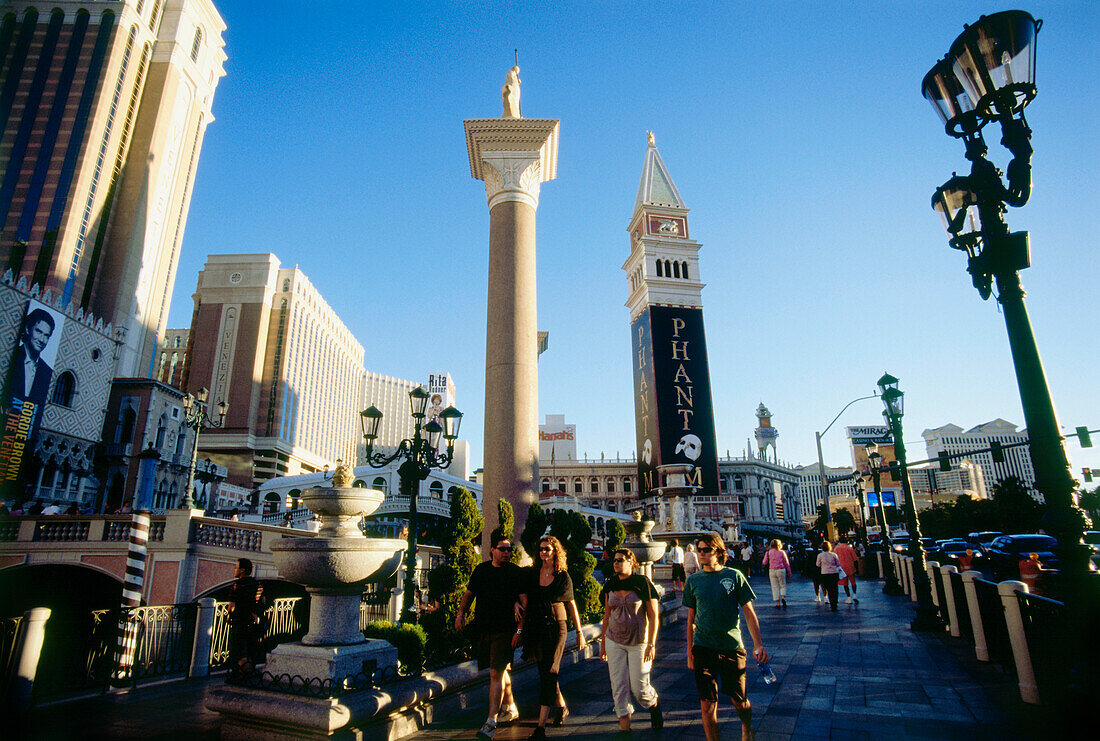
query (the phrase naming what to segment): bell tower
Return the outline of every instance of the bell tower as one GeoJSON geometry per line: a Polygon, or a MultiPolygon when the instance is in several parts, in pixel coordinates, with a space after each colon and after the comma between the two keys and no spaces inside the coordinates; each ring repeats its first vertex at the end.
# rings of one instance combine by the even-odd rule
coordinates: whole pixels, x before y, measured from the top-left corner
{"type": "Polygon", "coordinates": [[[686,483],[702,496],[719,495],[716,441],[702,310],[700,273],[698,259],[699,244],[689,237],[688,210],[656,146],[653,134],[649,132],[643,170],[629,227],[631,251],[623,266],[628,282],[628,306],[631,323],[639,484],[640,496],[644,498],[661,485],[656,468],[666,464],[689,464],[686,483]]]}

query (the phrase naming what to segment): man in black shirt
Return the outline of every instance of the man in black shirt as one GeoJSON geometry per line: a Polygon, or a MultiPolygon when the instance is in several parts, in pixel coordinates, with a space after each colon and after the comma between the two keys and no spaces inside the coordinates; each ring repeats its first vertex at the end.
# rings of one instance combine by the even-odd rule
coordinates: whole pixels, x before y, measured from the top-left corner
{"type": "Polygon", "coordinates": [[[249,673],[259,658],[259,648],[262,637],[262,625],[260,617],[266,605],[262,586],[252,575],[253,565],[248,558],[240,558],[234,573],[236,580],[230,587],[229,600],[229,621],[230,625],[229,646],[229,659],[230,671],[234,673],[249,673]]]}
{"type": "Polygon", "coordinates": [[[475,646],[479,669],[490,668],[489,712],[486,722],[478,733],[479,737],[492,740],[498,723],[505,723],[517,719],[519,714],[514,699],[508,670],[521,637],[516,624],[516,604],[526,607],[526,600],[521,591],[523,587],[522,570],[510,561],[512,546],[510,540],[497,530],[491,536],[491,560],[478,565],[474,570],[462,598],[455,622],[455,630],[463,631],[465,616],[471,601],[476,598],[476,631],[475,646]]]}

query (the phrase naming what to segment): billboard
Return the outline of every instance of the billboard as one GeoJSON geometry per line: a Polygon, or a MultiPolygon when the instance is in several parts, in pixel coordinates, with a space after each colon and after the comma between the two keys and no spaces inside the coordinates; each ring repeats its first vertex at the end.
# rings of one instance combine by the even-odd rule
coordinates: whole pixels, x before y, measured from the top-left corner
{"type": "Polygon", "coordinates": [[[565,424],[565,415],[546,415],[546,423],[539,425],[539,462],[551,462],[577,459],[576,432],[576,426],[572,424],[565,424]]]}
{"type": "Polygon", "coordinates": [[[885,425],[875,425],[873,426],[850,426],[846,428],[846,435],[849,439],[852,446],[856,447],[872,445],[877,445],[892,444],[893,440],[889,428],[885,425]]]}
{"type": "Polygon", "coordinates": [[[631,324],[639,490],[641,498],[649,496],[652,489],[661,485],[656,468],[664,464],[685,463],[693,466],[688,483],[700,487],[696,494],[707,496],[719,495],[716,439],[702,309],[686,307],[650,306],[631,324]]]}
{"type": "MultiPolygon", "coordinates": [[[[448,372],[442,373],[430,373],[426,387],[429,397],[429,401],[426,411],[424,423],[434,420],[442,426],[443,422],[439,415],[449,406],[454,406],[455,396],[455,386],[448,372]]],[[[440,451],[446,450],[446,441],[440,438],[440,451]]]]}
{"type": "Polygon", "coordinates": [[[33,446],[52,379],[59,341],[65,320],[64,315],[35,300],[31,300],[28,304],[6,382],[0,397],[3,427],[0,431],[0,496],[22,500],[24,496],[24,476],[27,462],[32,456],[33,446]]]}

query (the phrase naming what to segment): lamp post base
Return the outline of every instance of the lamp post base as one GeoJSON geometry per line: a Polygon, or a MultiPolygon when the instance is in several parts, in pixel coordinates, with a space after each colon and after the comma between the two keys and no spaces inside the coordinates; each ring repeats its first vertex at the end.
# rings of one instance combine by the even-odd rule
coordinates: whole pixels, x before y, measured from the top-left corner
{"type": "Polygon", "coordinates": [[[918,632],[942,632],[946,629],[946,625],[939,616],[936,608],[932,605],[923,605],[919,604],[915,607],[916,617],[910,623],[911,630],[918,632]]]}
{"type": "Polygon", "coordinates": [[[904,591],[892,574],[886,578],[882,591],[886,596],[899,596],[905,593],[904,591]]]}

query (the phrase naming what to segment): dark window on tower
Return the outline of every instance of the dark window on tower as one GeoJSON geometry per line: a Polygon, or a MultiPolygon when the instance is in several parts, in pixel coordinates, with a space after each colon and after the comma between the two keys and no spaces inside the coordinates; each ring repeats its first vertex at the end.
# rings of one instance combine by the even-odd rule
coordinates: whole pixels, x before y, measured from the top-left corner
{"type": "Polygon", "coordinates": [[[678,261],[673,263],[673,272],[675,278],[680,278],[680,264],[678,261]]]}
{"type": "Polygon", "coordinates": [[[51,399],[51,403],[71,408],[75,391],[76,379],[72,372],[64,371],[58,378],[55,385],[51,399]]]}
{"type": "Polygon", "coordinates": [[[656,263],[656,273],[657,277],[663,277],[663,263],[659,259],[656,263]]]}
{"type": "Polygon", "coordinates": [[[686,261],[682,263],[682,276],[685,280],[689,278],[688,263],[686,261]]]}

